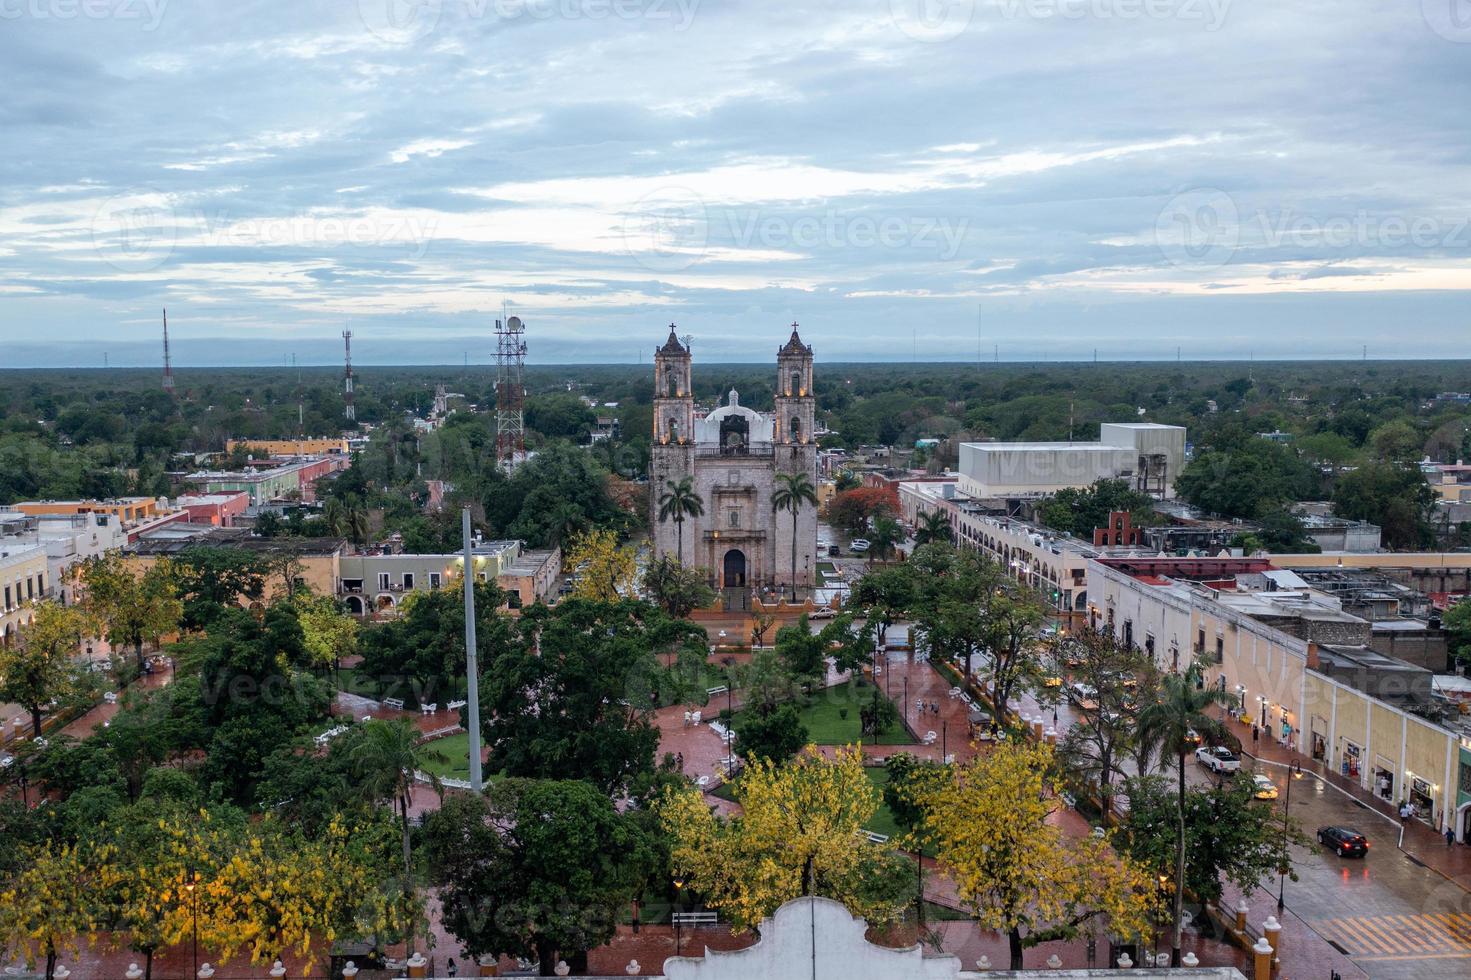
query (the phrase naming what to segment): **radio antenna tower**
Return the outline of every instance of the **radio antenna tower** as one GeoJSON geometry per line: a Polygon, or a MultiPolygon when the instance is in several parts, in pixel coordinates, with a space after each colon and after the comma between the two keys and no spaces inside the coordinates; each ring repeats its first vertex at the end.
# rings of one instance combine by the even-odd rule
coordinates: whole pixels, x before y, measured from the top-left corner
{"type": "Polygon", "coordinates": [[[351,341],[352,333],[349,329],[342,333],[345,344],[345,376],[344,380],[345,416],[346,420],[355,424],[354,385],[351,357],[351,341]]]}
{"type": "Polygon", "coordinates": [[[173,394],[175,390],[175,382],[172,370],[170,349],[167,325],[166,307],[163,311],[163,370],[162,387],[165,392],[173,394]]]}
{"type": "Polygon", "coordinates": [[[524,409],[525,393],[523,377],[524,357],[527,349],[524,322],[515,315],[496,321],[497,355],[496,407],[497,413],[497,460],[509,468],[524,451],[524,409]]]}

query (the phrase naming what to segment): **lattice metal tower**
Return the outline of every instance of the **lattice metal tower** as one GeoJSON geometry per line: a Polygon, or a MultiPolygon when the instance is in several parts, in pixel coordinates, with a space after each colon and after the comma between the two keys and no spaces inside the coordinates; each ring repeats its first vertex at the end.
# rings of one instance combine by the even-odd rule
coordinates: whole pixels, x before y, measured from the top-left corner
{"type": "Polygon", "coordinates": [[[351,358],[351,342],[352,332],[348,330],[342,333],[345,344],[345,377],[344,381],[345,417],[349,422],[355,422],[354,381],[351,358]]]}
{"type": "Polygon", "coordinates": [[[497,411],[497,461],[510,467],[524,451],[524,409],[525,393],[523,377],[524,357],[527,349],[524,323],[518,316],[511,316],[504,320],[496,320],[497,355],[496,407],[497,411]]]}
{"type": "Polygon", "coordinates": [[[172,370],[170,348],[167,324],[167,315],[166,307],[163,311],[163,371],[162,386],[164,391],[173,394],[175,390],[175,381],[172,370]]]}

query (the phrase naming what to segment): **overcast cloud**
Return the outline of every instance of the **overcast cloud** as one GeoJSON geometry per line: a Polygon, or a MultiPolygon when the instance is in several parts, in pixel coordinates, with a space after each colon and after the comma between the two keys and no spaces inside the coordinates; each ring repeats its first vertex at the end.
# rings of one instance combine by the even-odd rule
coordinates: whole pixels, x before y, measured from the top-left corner
{"type": "Polygon", "coordinates": [[[333,3],[154,0],[0,0],[0,366],[142,364],[156,359],[160,308],[167,305],[178,364],[331,362],[347,327],[364,363],[486,362],[502,306],[527,320],[532,361],[632,361],[654,348],[675,319],[703,359],[766,360],[795,319],[822,359],[1047,359],[1208,357],[1390,356],[1467,356],[1471,321],[1471,0],[839,0],[793,3],[698,0],[343,0],[333,3]]]}

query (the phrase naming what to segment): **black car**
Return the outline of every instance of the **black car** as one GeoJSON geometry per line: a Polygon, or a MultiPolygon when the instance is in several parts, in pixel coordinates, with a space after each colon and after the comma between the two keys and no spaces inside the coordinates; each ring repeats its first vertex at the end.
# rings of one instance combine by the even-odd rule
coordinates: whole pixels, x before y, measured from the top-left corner
{"type": "Polygon", "coordinates": [[[1332,848],[1339,855],[1345,857],[1365,857],[1370,844],[1363,835],[1353,829],[1335,826],[1318,828],[1317,839],[1319,843],[1332,848]]]}

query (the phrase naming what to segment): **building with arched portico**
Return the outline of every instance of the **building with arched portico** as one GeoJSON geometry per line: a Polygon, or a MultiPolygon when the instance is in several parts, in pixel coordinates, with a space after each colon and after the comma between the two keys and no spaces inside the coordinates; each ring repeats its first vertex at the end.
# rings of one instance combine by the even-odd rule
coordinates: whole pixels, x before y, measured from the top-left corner
{"type": "Polygon", "coordinates": [[[777,374],[773,411],[761,413],[741,404],[738,391],[728,392],[724,405],[697,419],[691,381],[692,355],[671,324],[668,340],[655,353],[654,431],[651,452],[651,522],[656,557],[675,556],[687,567],[703,569],[710,583],[724,592],[727,604],[743,607],[752,589],[812,586],[817,556],[817,515],[815,505],[805,502],[795,513],[776,510],[773,500],[783,474],[803,474],[814,487],[818,478],[812,348],[803,343],[794,323],[789,340],[776,353],[777,374]],[[659,517],[661,498],[687,478],[703,513],[685,516],[683,522],[659,517]]]}

